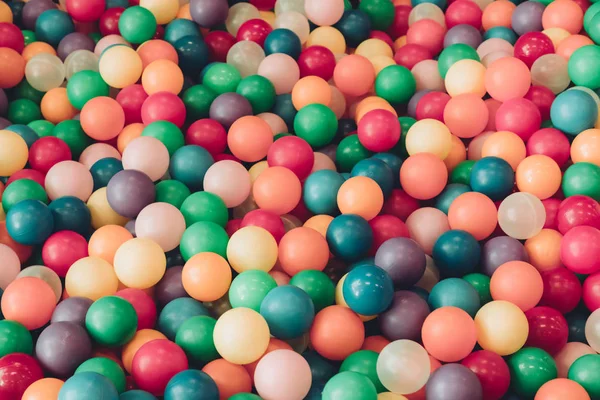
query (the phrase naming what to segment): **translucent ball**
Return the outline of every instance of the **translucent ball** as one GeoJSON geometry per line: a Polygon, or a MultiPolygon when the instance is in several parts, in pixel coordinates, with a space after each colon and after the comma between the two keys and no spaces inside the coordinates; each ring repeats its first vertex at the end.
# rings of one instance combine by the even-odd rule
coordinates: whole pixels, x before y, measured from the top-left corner
{"type": "Polygon", "coordinates": [[[99,59],[97,55],[92,52],[88,50],[77,50],[68,55],[64,63],[66,72],[66,76],[67,80],[71,78],[75,73],[85,70],[89,70],[97,72],[99,71],[99,59]]]}
{"type": "Polygon", "coordinates": [[[45,53],[40,53],[33,57],[26,65],[25,73],[28,83],[35,89],[42,92],[46,92],[54,88],[61,86],[65,79],[65,67],[61,60],[57,56],[45,53]]]}
{"type": "Polygon", "coordinates": [[[408,394],[416,392],[424,386],[430,375],[430,360],[427,351],[419,344],[413,341],[407,340],[397,340],[385,346],[379,355],[376,366],[377,374],[382,384],[390,391],[400,394],[408,394]]]}
{"type": "Polygon", "coordinates": [[[532,84],[546,87],[556,94],[557,94],[565,90],[570,85],[570,79],[568,71],[568,63],[566,59],[559,55],[555,54],[546,54],[537,59],[533,64],[531,68],[531,72],[532,84]]]}
{"type": "Polygon", "coordinates": [[[252,19],[260,19],[260,13],[258,9],[254,6],[248,3],[238,3],[230,7],[228,17],[225,23],[227,31],[234,36],[236,36],[240,26],[245,22],[252,19]]]}
{"type": "Polygon", "coordinates": [[[251,41],[240,41],[231,47],[227,55],[227,63],[234,66],[240,73],[244,77],[256,74],[260,64],[265,58],[265,53],[261,46],[255,42],[251,41]]]}
{"type": "Polygon", "coordinates": [[[426,19],[430,19],[436,22],[442,26],[442,27],[446,27],[445,18],[444,12],[436,5],[432,3],[421,3],[414,7],[410,12],[408,22],[409,26],[420,20],[426,19]]]}
{"type": "Polygon", "coordinates": [[[597,353],[600,349],[600,310],[596,310],[589,316],[586,322],[585,327],[585,336],[588,343],[597,353]]]}
{"type": "Polygon", "coordinates": [[[498,221],[501,228],[508,236],[521,240],[526,240],[538,234],[542,229],[545,223],[546,217],[546,213],[545,208],[541,200],[532,194],[524,192],[519,192],[512,194],[503,200],[498,210],[498,221]]]}
{"type": "Polygon", "coordinates": [[[275,5],[275,14],[278,15],[285,12],[294,11],[305,15],[305,0],[278,0],[275,5]]]}
{"type": "Polygon", "coordinates": [[[274,29],[286,29],[290,30],[296,34],[302,42],[300,43],[305,43],[308,39],[310,32],[310,28],[308,20],[304,15],[296,11],[289,11],[277,15],[275,20],[274,29]]]}

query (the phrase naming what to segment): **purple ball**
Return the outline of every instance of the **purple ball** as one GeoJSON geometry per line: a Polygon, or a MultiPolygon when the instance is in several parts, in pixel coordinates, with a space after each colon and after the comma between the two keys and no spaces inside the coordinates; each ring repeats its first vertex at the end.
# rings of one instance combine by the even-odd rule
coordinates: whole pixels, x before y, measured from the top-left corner
{"type": "Polygon", "coordinates": [[[85,328],[75,323],[69,322],[58,322],[50,325],[42,331],[37,341],[35,348],[35,355],[43,368],[49,375],[64,378],[71,376],[79,365],[84,361],[90,358],[92,351],[92,344],[85,328]]]}
{"type": "Polygon", "coordinates": [[[45,11],[57,8],[56,4],[51,0],[31,0],[24,5],[22,12],[22,21],[25,28],[31,30],[35,30],[36,21],[41,14],[45,11]]]}
{"type": "Polygon", "coordinates": [[[71,322],[85,327],[85,320],[86,314],[93,301],[90,299],[82,297],[70,297],[58,303],[52,315],[51,323],[66,322],[71,322]]]}
{"type": "Polygon", "coordinates": [[[8,108],[8,99],[4,90],[0,88],[0,116],[2,116],[6,115],[8,108]]]}
{"type": "Polygon", "coordinates": [[[545,9],[545,5],[543,3],[535,1],[525,1],[516,7],[513,12],[511,22],[513,30],[520,36],[529,32],[539,32],[543,30],[542,19],[542,15],[545,9]]]}
{"type": "Polygon", "coordinates": [[[427,89],[416,92],[413,96],[412,96],[408,103],[407,110],[407,114],[411,117],[416,118],[416,111],[418,103],[424,95],[432,91],[433,90],[427,89]]]}
{"type": "Polygon", "coordinates": [[[95,43],[89,36],[79,32],[74,32],[67,35],[60,41],[57,49],[57,53],[60,58],[64,61],[72,52],[79,50],[88,50],[93,52],[95,47],[95,43]]]}
{"type": "Polygon", "coordinates": [[[125,225],[125,229],[134,237],[136,237],[135,228],[135,220],[136,219],[128,221],[125,225]]]}
{"type": "Polygon", "coordinates": [[[211,105],[209,110],[210,118],[215,120],[228,129],[235,121],[244,116],[253,115],[252,107],[249,101],[244,97],[236,93],[225,93],[218,96],[211,105]]]}
{"type": "Polygon", "coordinates": [[[129,218],[135,218],[143,208],[155,201],[155,187],[152,179],[142,172],[137,170],[123,170],[114,175],[110,180],[107,186],[107,200],[112,209],[120,215],[129,218]]]}
{"type": "Polygon", "coordinates": [[[0,118],[0,130],[4,129],[12,124],[8,119],[1,117],[0,118]]]}
{"type": "Polygon", "coordinates": [[[437,369],[430,377],[426,385],[426,400],[481,400],[483,397],[482,387],[477,375],[468,368],[460,364],[445,364],[437,369]]]}
{"type": "Polygon", "coordinates": [[[482,42],[482,36],[479,30],[472,26],[467,24],[461,24],[455,26],[448,30],[444,38],[444,48],[448,47],[454,44],[465,44],[470,46],[476,49],[482,42]]]}
{"type": "Polygon", "coordinates": [[[158,307],[163,307],[170,302],[175,299],[183,297],[189,297],[183,286],[182,279],[182,274],[183,266],[175,266],[168,269],[163,277],[155,287],[154,290],[154,294],[158,307]]]}
{"type": "Polygon", "coordinates": [[[393,302],[390,308],[379,316],[380,327],[384,336],[391,341],[403,339],[417,341],[421,341],[421,330],[424,322],[431,311],[427,303],[422,297],[415,293],[410,291],[397,291],[394,295],[393,302]]]}
{"type": "Polygon", "coordinates": [[[498,236],[487,241],[483,247],[481,261],[482,272],[491,277],[495,270],[503,264],[510,261],[523,261],[528,262],[529,259],[527,253],[523,244],[516,239],[506,236],[498,236]]]}
{"type": "Polygon", "coordinates": [[[191,0],[189,4],[190,6],[190,13],[193,20],[199,25],[204,28],[211,28],[217,25],[224,23],[227,18],[229,10],[228,2],[225,0],[191,0]]]}
{"type": "Polygon", "coordinates": [[[409,288],[418,282],[424,274],[426,267],[426,258],[425,253],[421,247],[412,239],[401,237],[386,240],[379,248],[376,253],[374,261],[376,265],[385,270],[390,276],[396,287],[409,288]]]}

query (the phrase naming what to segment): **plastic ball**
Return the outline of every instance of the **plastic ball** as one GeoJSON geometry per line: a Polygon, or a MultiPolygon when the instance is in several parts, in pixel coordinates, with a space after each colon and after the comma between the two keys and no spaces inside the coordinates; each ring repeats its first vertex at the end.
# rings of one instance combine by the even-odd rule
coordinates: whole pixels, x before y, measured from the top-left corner
{"type": "Polygon", "coordinates": [[[433,258],[442,275],[453,277],[460,277],[469,273],[474,272],[475,268],[479,261],[481,253],[481,249],[475,238],[467,232],[459,230],[450,230],[441,234],[433,247],[433,258]]]}
{"type": "Polygon", "coordinates": [[[462,359],[471,352],[476,342],[476,330],[472,318],[464,311],[455,307],[442,307],[432,312],[425,320],[422,329],[422,336],[423,344],[428,353],[440,361],[451,362],[462,359]],[[449,343],[449,338],[456,338],[456,342],[449,343]]]}
{"type": "Polygon", "coordinates": [[[52,314],[51,323],[64,322],[71,322],[85,327],[85,318],[87,311],[93,302],[91,299],[80,297],[70,297],[65,299],[59,303],[52,314]]]}
{"type": "Polygon", "coordinates": [[[162,248],[155,242],[149,239],[137,238],[128,241],[121,245],[115,253],[114,260],[115,272],[120,281],[128,287],[145,289],[155,285],[161,279],[164,274],[166,266],[166,259],[162,248]],[[144,274],[139,274],[140,268],[144,270],[144,274]]]}
{"type": "Polygon", "coordinates": [[[400,180],[403,188],[410,196],[421,200],[430,199],[438,195],[443,189],[447,181],[448,173],[445,165],[441,159],[434,154],[426,153],[419,153],[409,157],[403,164],[400,171],[400,180]]]}
{"type": "Polygon", "coordinates": [[[97,300],[90,307],[87,312],[85,325],[92,338],[97,342],[106,346],[117,346],[125,344],[134,336],[137,326],[138,321],[135,309],[127,300],[114,296],[108,296],[97,300]]]}
{"type": "Polygon", "coordinates": [[[41,13],[37,19],[35,25],[36,36],[41,40],[46,42],[56,47],[64,37],[75,31],[75,27],[73,21],[67,13],[61,10],[51,9],[52,10],[47,10],[41,13]]]}
{"type": "Polygon", "coordinates": [[[510,382],[510,371],[506,363],[501,357],[494,353],[486,350],[483,350],[474,352],[463,360],[461,364],[467,367],[476,374],[480,381],[484,397],[497,400],[503,396],[508,390],[510,382]]]}
{"type": "Polygon", "coordinates": [[[552,355],[558,353],[567,343],[569,328],[566,320],[562,314],[556,310],[549,307],[535,307],[526,312],[529,323],[529,336],[526,345],[533,347],[540,348],[552,355]]]}
{"type": "Polygon", "coordinates": [[[553,125],[557,128],[570,135],[576,135],[585,130],[593,127],[597,118],[598,112],[598,108],[595,102],[591,96],[579,90],[569,90],[558,95],[552,104],[551,113],[551,118],[553,125]]]}
{"type": "Polygon", "coordinates": [[[11,88],[17,85],[22,80],[25,75],[26,62],[22,56],[19,53],[12,49],[4,46],[0,52],[0,70],[3,74],[2,79],[0,79],[0,88],[11,88]]]}
{"type": "Polygon", "coordinates": [[[263,300],[260,307],[260,313],[266,321],[272,335],[280,339],[288,339],[299,337],[308,332],[315,315],[314,306],[311,299],[306,292],[295,286],[286,286],[288,285],[275,288],[268,292],[263,300]]]}
{"type": "Polygon", "coordinates": [[[156,395],[162,395],[170,380],[180,372],[188,369],[188,362],[182,349],[174,343],[164,339],[157,339],[146,343],[140,347],[133,358],[132,365],[132,375],[138,387],[156,395]]]}
{"type": "Polygon", "coordinates": [[[364,327],[362,322],[358,316],[348,308],[338,305],[334,305],[326,308],[317,313],[310,331],[310,339],[314,349],[321,355],[331,360],[341,360],[360,349],[364,339],[364,327]]]}
{"type": "Polygon", "coordinates": [[[64,383],[62,380],[54,378],[44,378],[34,382],[28,386],[23,395],[22,400],[37,400],[42,399],[46,396],[51,396],[51,398],[57,398],[61,388],[64,383]]]}
{"type": "Polygon", "coordinates": [[[520,191],[526,192],[530,193],[543,200],[555,194],[560,187],[561,179],[561,174],[560,167],[549,157],[542,155],[534,155],[527,158],[520,163],[517,169],[516,179],[517,185],[520,191]]]}
{"type": "Polygon", "coordinates": [[[37,277],[29,276],[24,276],[15,280],[6,287],[2,296],[2,313],[5,318],[18,322],[30,330],[37,329],[49,322],[53,311],[55,307],[55,295],[51,286],[43,280],[37,277]]]}
{"type": "Polygon", "coordinates": [[[280,215],[285,214],[291,211],[297,206],[301,196],[301,186],[298,178],[292,171],[283,167],[275,166],[269,168],[261,173],[254,183],[253,188],[253,197],[259,207],[266,210],[274,212],[280,215]]]}
{"type": "Polygon", "coordinates": [[[268,346],[269,338],[269,328],[267,323],[263,317],[258,313],[250,309],[244,308],[238,308],[227,311],[217,321],[213,335],[216,349],[226,360],[235,364],[246,364],[257,360],[264,352],[268,346]],[[246,327],[242,330],[242,326],[246,327]]]}
{"type": "Polygon", "coordinates": [[[391,390],[395,393],[407,394],[415,392],[425,385],[430,375],[430,362],[429,357],[425,349],[417,343],[409,340],[398,340],[387,345],[381,352],[377,361],[377,375],[386,389],[391,390]]]}
{"type": "Polygon", "coordinates": [[[91,341],[84,327],[70,322],[58,322],[52,324],[43,330],[38,339],[35,350],[35,354],[37,359],[45,370],[54,375],[64,378],[72,375],[75,370],[81,363],[89,358],[92,352],[91,341]]]}
{"type": "Polygon", "coordinates": [[[481,308],[478,312],[474,320],[478,331],[478,344],[485,350],[492,351],[503,356],[512,354],[516,352],[525,344],[528,334],[528,323],[525,314],[515,305],[506,301],[492,301],[481,308]]]}
{"type": "Polygon", "coordinates": [[[502,265],[493,273],[490,284],[491,295],[494,300],[503,300],[508,301],[520,307],[523,311],[527,311],[535,306],[540,301],[543,291],[543,283],[542,278],[537,270],[530,264],[520,261],[512,261],[502,265]]]}
{"type": "Polygon", "coordinates": [[[134,50],[127,46],[112,46],[103,53],[99,63],[99,71],[104,81],[112,87],[119,88],[124,88],[134,84],[138,81],[142,74],[142,61],[138,53],[134,50]]]}
{"type": "Polygon", "coordinates": [[[26,78],[29,84],[35,89],[43,92],[47,92],[51,89],[59,87],[64,81],[66,72],[63,63],[57,56],[51,54],[41,53],[34,56],[27,64],[25,71],[26,78]]]}

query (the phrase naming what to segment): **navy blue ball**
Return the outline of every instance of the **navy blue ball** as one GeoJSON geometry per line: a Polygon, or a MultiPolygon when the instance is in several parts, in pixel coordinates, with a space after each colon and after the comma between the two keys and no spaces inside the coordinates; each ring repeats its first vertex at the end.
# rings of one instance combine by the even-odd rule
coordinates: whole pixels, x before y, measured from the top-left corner
{"type": "Polygon", "coordinates": [[[114,158],[110,157],[101,159],[95,162],[90,169],[90,172],[93,178],[94,186],[94,191],[101,188],[106,187],[111,178],[116,174],[124,169],[121,160],[114,158]]]}
{"type": "Polygon", "coordinates": [[[195,77],[199,75],[210,60],[210,51],[201,36],[193,35],[188,35],[179,39],[174,43],[174,47],[177,52],[179,59],[179,65],[185,75],[195,77]]]}
{"type": "Polygon", "coordinates": [[[368,39],[371,31],[371,22],[368,15],[361,10],[353,9],[344,11],[342,18],[333,26],[341,32],[345,39],[348,46],[354,48],[356,48],[359,44],[368,39]]]}
{"type": "Polygon", "coordinates": [[[510,164],[503,159],[496,157],[485,157],[475,162],[472,168],[470,179],[470,185],[473,191],[484,194],[494,201],[502,200],[511,193],[514,186],[515,178],[514,172],[510,164]]]}
{"type": "Polygon", "coordinates": [[[351,214],[345,214],[336,217],[331,222],[326,233],[326,239],[329,245],[331,252],[337,257],[345,261],[355,261],[367,255],[372,244],[373,238],[372,230],[368,222],[363,218],[359,216],[351,214]]]}
{"type": "Polygon", "coordinates": [[[440,272],[443,277],[461,277],[470,273],[475,272],[479,263],[481,254],[481,249],[479,244],[475,238],[469,233],[461,230],[449,230],[442,234],[435,243],[433,249],[433,259],[440,272]]]}
{"type": "Polygon", "coordinates": [[[77,197],[67,196],[56,199],[50,203],[48,207],[52,214],[54,222],[54,232],[65,230],[73,231],[82,235],[87,236],[91,230],[91,214],[89,209],[85,203],[77,197]]]}

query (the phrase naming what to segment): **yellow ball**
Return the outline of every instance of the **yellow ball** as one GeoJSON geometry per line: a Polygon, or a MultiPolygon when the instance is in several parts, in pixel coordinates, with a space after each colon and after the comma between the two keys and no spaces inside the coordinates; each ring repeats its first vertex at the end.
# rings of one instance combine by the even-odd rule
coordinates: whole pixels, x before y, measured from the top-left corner
{"type": "Polygon", "coordinates": [[[335,54],[343,54],[346,50],[346,43],[343,34],[338,30],[332,27],[326,26],[322,26],[312,31],[309,36],[306,46],[308,47],[318,45],[325,47],[332,51],[335,54]]]}
{"type": "Polygon", "coordinates": [[[217,350],[221,357],[230,362],[239,365],[252,363],[260,358],[265,352],[268,346],[270,338],[270,333],[268,325],[264,318],[257,312],[249,308],[239,307],[226,312],[218,319],[214,328],[213,337],[214,343],[217,350]]]}
{"type": "Polygon", "coordinates": [[[463,59],[452,65],[448,71],[445,78],[445,84],[447,92],[451,97],[466,93],[473,94],[483,97],[486,93],[485,84],[485,76],[486,68],[480,62],[469,59],[463,59]]]}
{"type": "Polygon", "coordinates": [[[147,9],[152,12],[156,19],[158,25],[162,25],[167,24],[176,18],[177,14],[179,10],[179,0],[140,0],[140,6],[147,9]]]}
{"type": "Polygon", "coordinates": [[[433,119],[424,119],[415,123],[408,131],[406,138],[406,148],[409,155],[413,155],[419,153],[431,153],[443,160],[447,157],[452,147],[452,136],[449,129],[440,121],[433,119]]]}
{"type": "Polygon", "coordinates": [[[550,28],[541,32],[544,34],[549,37],[552,42],[555,49],[559,46],[561,42],[570,36],[571,36],[571,33],[566,30],[562,28],[556,27],[552,28],[550,28]]]}
{"type": "Polygon", "coordinates": [[[507,301],[493,301],[480,308],[474,319],[477,330],[477,339],[480,346],[485,350],[491,351],[501,356],[505,356],[513,354],[523,347],[528,337],[529,329],[527,318],[521,309],[515,305],[507,301]]]}
{"type": "Polygon", "coordinates": [[[121,45],[117,45],[106,50],[100,58],[99,65],[99,71],[104,81],[109,85],[115,88],[121,89],[125,87],[136,83],[141,77],[143,67],[141,58],[135,50],[128,46],[121,45]]]}
{"type": "Polygon", "coordinates": [[[26,143],[23,138],[14,132],[6,130],[0,130],[0,176],[10,176],[24,168],[28,159],[28,148],[26,143]]]}
{"type": "Polygon", "coordinates": [[[260,11],[260,17],[272,27],[274,26],[276,17],[274,12],[270,11],[260,11]]]}
{"type": "Polygon", "coordinates": [[[260,19],[261,17],[259,10],[251,4],[247,3],[238,3],[233,5],[229,10],[227,19],[225,23],[227,31],[234,36],[236,36],[240,26],[245,22],[252,19],[260,19]]]}
{"type": "Polygon", "coordinates": [[[360,44],[355,50],[355,54],[363,56],[369,59],[378,56],[386,56],[392,58],[393,56],[393,51],[389,45],[383,41],[379,39],[368,39],[360,44]]]}
{"type": "Polygon", "coordinates": [[[117,292],[119,282],[112,265],[103,259],[96,257],[85,257],[73,263],[66,274],[65,283],[65,288],[70,297],[85,297],[95,301],[101,297],[113,295],[117,292]]]}
{"type": "Polygon", "coordinates": [[[115,254],[114,261],[114,267],[116,275],[120,281],[127,287],[141,289],[146,289],[153,286],[159,282],[164,275],[166,268],[166,257],[160,245],[150,239],[134,238],[122,244],[115,254]]]}
{"type": "Polygon", "coordinates": [[[251,182],[254,183],[259,176],[263,171],[269,167],[268,162],[266,161],[260,161],[252,166],[249,170],[250,178],[251,178],[251,182]]]}
{"type": "MultiPolygon", "coordinates": [[[[340,280],[337,285],[335,289],[335,304],[344,307],[349,308],[343,296],[343,285],[347,275],[346,273],[340,280]]],[[[369,321],[375,319],[377,315],[368,316],[357,314],[363,322],[369,321]]]]}
{"type": "Polygon", "coordinates": [[[0,205],[0,222],[3,221],[5,221],[6,215],[1,204],[0,205]]]}
{"type": "Polygon", "coordinates": [[[396,64],[393,58],[383,55],[379,55],[373,57],[369,59],[371,62],[374,68],[376,75],[388,66],[392,65],[396,65],[396,64]]]}
{"type": "Polygon", "coordinates": [[[278,249],[277,244],[273,236],[266,230],[260,227],[254,226],[247,226],[239,230],[232,235],[228,243],[227,250],[227,258],[232,268],[239,273],[249,270],[261,270],[267,272],[271,270],[277,261],[278,249]]]}
{"type": "Polygon", "coordinates": [[[98,229],[106,225],[117,225],[124,226],[128,221],[128,219],[116,213],[110,206],[107,199],[107,189],[105,187],[97,190],[90,196],[87,202],[88,209],[90,210],[91,216],[91,224],[94,229],[98,229]]]}
{"type": "Polygon", "coordinates": [[[378,393],[377,400],[408,400],[405,396],[398,394],[390,392],[386,392],[382,393],[378,393]]]}

